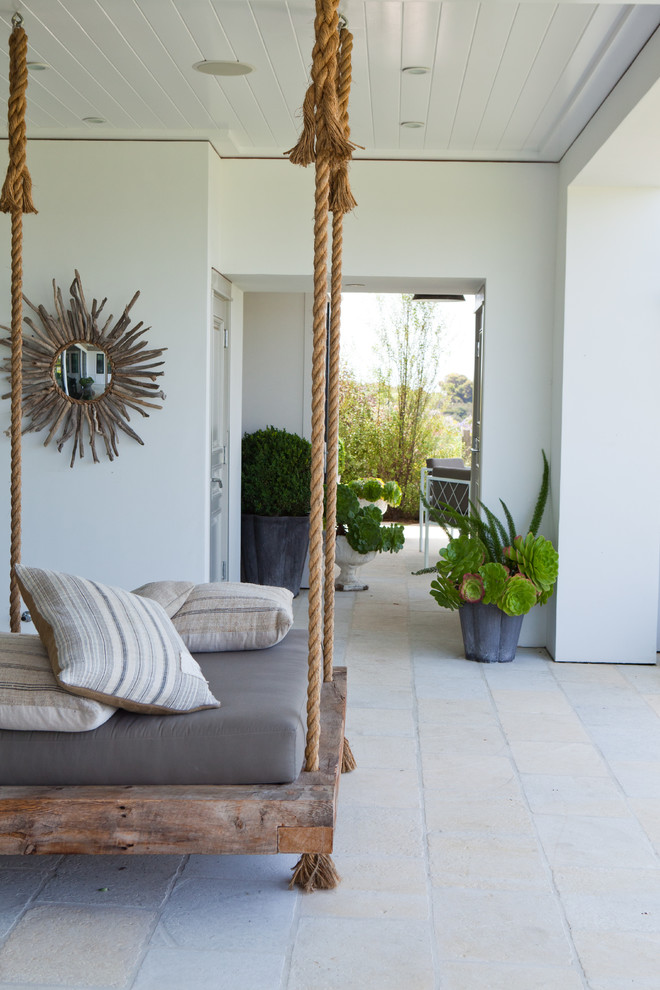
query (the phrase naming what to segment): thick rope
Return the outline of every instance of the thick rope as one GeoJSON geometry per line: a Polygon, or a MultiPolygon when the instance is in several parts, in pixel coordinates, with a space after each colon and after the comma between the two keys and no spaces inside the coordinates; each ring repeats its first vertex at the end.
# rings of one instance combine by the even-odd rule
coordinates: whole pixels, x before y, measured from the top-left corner
{"type": "Polygon", "coordinates": [[[22,399],[22,213],[37,213],[31,198],[31,181],[26,160],[26,93],[28,77],[27,62],[27,36],[17,18],[8,44],[10,54],[8,119],[9,141],[9,165],[0,200],[0,211],[11,213],[11,285],[12,307],[11,335],[11,520],[10,555],[10,628],[13,633],[20,632],[21,598],[15,574],[15,565],[21,561],[21,447],[22,399]]]}
{"type": "Polygon", "coordinates": [[[306,752],[306,770],[314,771],[319,769],[320,707],[322,651],[323,528],[324,486],[325,396],[326,344],[326,308],[328,217],[330,166],[327,156],[319,154],[316,161],[314,246],[313,354],[312,365],[312,438],[309,588],[309,673],[307,713],[308,717],[306,752]]]}

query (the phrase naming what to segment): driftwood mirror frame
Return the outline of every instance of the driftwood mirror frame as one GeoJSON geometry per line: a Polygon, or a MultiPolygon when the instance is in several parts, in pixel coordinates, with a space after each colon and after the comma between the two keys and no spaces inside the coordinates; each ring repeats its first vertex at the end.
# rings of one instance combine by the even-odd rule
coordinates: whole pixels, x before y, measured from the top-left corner
{"type": "MultiPolygon", "coordinates": [[[[60,453],[69,439],[74,438],[70,466],[74,464],[76,456],[84,457],[86,427],[93,461],[99,463],[96,446],[97,438],[102,437],[108,458],[112,461],[118,454],[118,431],[125,433],[143,446],[143,440],[129,425],[131,409],[147,418],[147,409],[161,409],[161,405],[149,400],[166,398],[156,381],[164,372],[157,369],[165,363],[159,359],[166,348],[148,348],[143,336],[150,328],[143,328],[142,320],[129,331],[129,312],[141,293],[137,291],[116,322],[111,314],[101,327],[98,321],[107,299],[98,304],[94,298],[90,311],[85,298],[78,270],[70,288],[70,308],[65,310],[61,292],[53,279],[55,317],[43,305],[35,306],[24,296],[24,301],[40,319],[40,327],[29,317],[23,318],[33,335],[23,337],[23,415],[30,420],[23,433],[36,432],[49,428],[44,447],[60,432],[55,441],[60,453]],[[64,375],[66,373],[64,351],[79,341],[105,353],[112,374],[102,394],[88,399],[75,398],[64,391],[56,381],[55,367],[61,354],[64,375]]],[[[4,371],[11,375],[11,361],[8,357],[3,364],[4,371]]],[[[0,343],[10,347],[10,340],[5,338],[0,343]]]]}

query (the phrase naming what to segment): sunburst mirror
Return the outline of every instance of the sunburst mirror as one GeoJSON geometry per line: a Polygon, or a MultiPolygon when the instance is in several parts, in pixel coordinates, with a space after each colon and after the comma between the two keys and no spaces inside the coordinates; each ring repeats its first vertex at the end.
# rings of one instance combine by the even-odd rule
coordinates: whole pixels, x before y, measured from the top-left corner
{"type": "MultiPolygon", "coordinates": [[[[110,461],[118,456],[118,431],[125,433],[143,446],[143,440],[129,425],[130,409],[147,418],[147,410],[163,408],[154,399],[166,398],[156,379],[163,375],[161,357],[166,348],[148,349],[142,321],[129,330],[129,312],[140,295],[137,291],[117,321],[111,314],[100,327],[99,319],[107,299],[98,304],[94,298],[90,310],[85,299],[80,274],[76,271],[70,290],[70,309],[65,309],[61,291],[53,279],[54,316],[43,305],[35,306],[24,296],[25,302],[39,318],[40,326],[30,317],[23,319],[33,333],[23,337],[23,415],[28,421],[23,433],[49,430],[44,447],[54,439],[59,452],[72,439],[71,468],[77,456],[84,457],[86,434],[94,463],[98,463],[97,440],[101,438],[110,461]]],[[[11,358],[6,358],[3,369],[11,376],[11,358]]],[[[10,340],[4,338],[0,343],[11,347],[10,340]]]]}

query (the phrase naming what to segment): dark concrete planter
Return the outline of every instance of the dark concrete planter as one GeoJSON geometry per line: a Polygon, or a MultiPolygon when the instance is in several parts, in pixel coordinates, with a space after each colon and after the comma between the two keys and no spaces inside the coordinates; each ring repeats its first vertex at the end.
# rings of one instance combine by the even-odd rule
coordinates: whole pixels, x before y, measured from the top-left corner
{"type": "Polygon", "coordinates": [[[466,659],[488,663],[513,661],[515,655],[522,624],[523,616],[509,616],[495,605],[479,603],[465,603],[459,610],[466,659]]]}
{"type": "Polygon", "coordinates": [[[299,593],[309,541],[309,517],[264,516],[243,514],[241,520],[241,581],[288,588],[296,597],[299,593]]]}

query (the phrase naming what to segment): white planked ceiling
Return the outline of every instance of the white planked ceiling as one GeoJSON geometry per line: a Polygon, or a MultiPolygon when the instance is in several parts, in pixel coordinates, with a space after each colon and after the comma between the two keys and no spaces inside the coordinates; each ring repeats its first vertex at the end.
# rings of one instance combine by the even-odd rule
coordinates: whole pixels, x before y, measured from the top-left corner
{"type": "MultiPolygon", "coordinates": [[[[660,24],[660,4],[522,3],[422,0],[344,0],[341,6],[354,37],[351,125],[354,140],[365,147],[355,157],[422,159],[558,161],[660,24]],[[409,75],[400,70],[410,65],[430,67],[426,75],[409,75]],[[402,121],[422,121],[419,129],[402,128],[402,121]]],[[[314,0],[25,0],[10,8],[0,0],[0,23],[9,37],[12,10],[21,11],[29,40],[29,60],[48,63],[48,71],[30,72],[28,94],[28,138],[203,138],[211,140],[223,156],[278,157],[296,142],[313,41],[314,0]],[[194,72],[192,64],[202,59],[244,60],[256,68],[249,76],[217,79],[194,72]],[[84,117],[103,117],[103,125],[83,124],[84,117]]],[[[0,53],[0,99],[6,101],[8,60],[5,45],[0,53]]]]}

